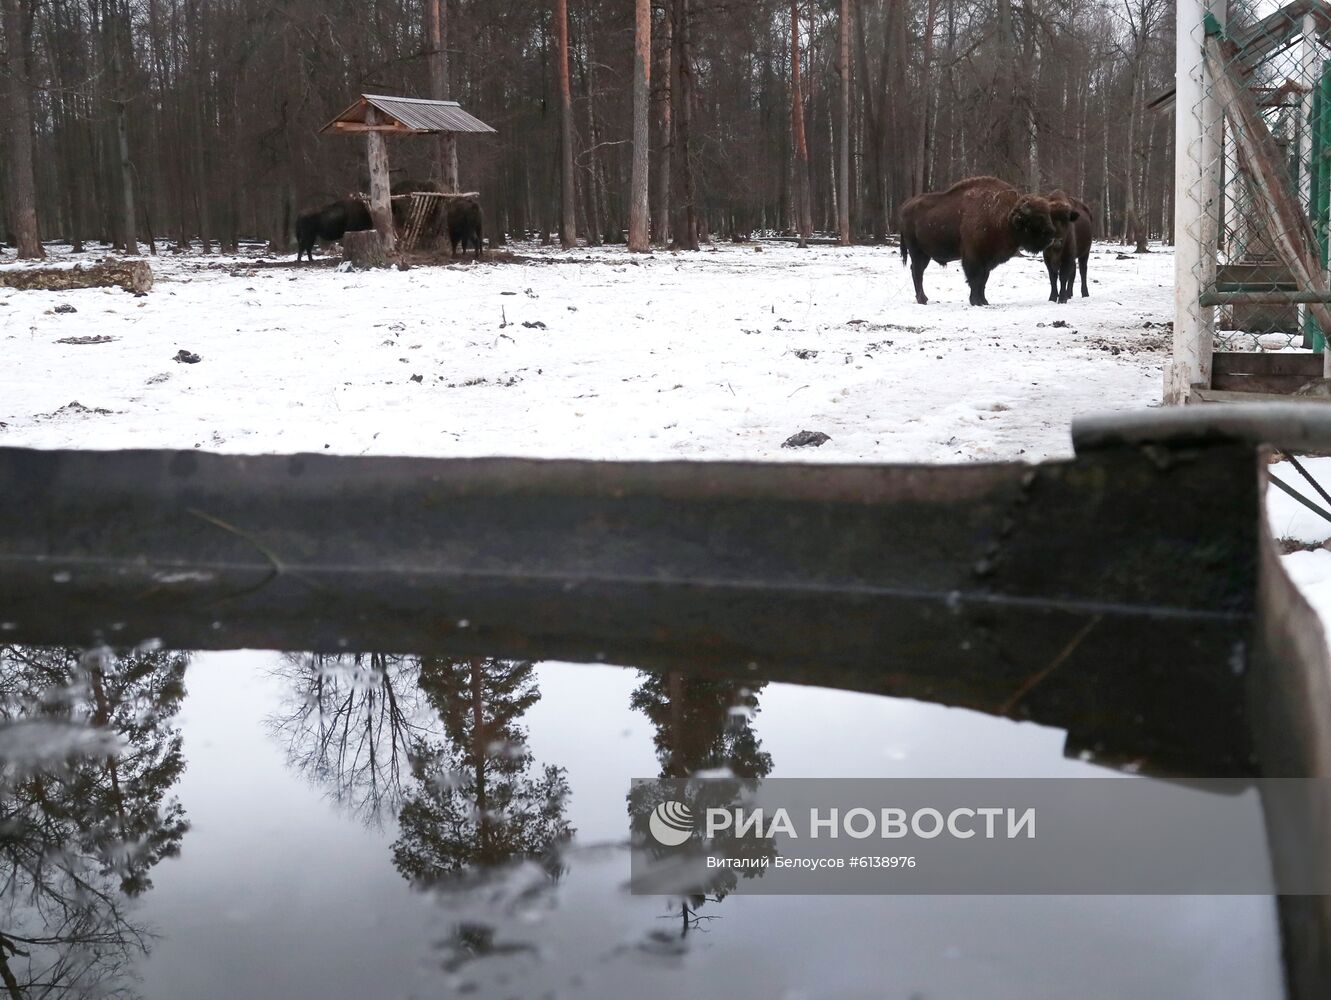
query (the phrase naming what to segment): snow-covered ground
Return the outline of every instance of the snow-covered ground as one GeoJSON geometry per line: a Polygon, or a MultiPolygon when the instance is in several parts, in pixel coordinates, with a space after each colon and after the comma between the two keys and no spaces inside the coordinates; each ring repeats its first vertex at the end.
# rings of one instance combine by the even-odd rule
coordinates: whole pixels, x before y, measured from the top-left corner
{"type": "MultiPolygon", "coordinates": [[[[1091,298],[1051,305],[1043,262],[1021,257],[998,269],[989,284],[990,309],[969,308],[961,269],[931,267],[926,274],[927,306],[916,305],[908,272],[895,249],[720,244],[701,253],[632,256],[620,248],[566,252],[533,246],[512,247],[527,261],[343,274],[328,267],[273,267],[273,258],[153,257],[156,287],[140,299],[118,290],[0,292],[0,445],[89,448],[156,447],[255,453],[313,451],[431,456],[503,455],[619,459],[729,459],[936,463],[1040,459],[1069,455],[1069,424],[1076,414],[1157,405],[1172,313],[1173,256],[1165,247],[1140,256],[1097,244],[1090,262],[1091,298]],[[822,448],[781,449],[788,436],[805,429],[831,435],[822,448]],[[201,357],[194,365],[172,360],[182,350],[201,357]]],[[[1288,556],[1289,570],[1331,621],[1331,552],[1317,549],[1288,556]]],[[[1315,544],[1331,536],[1331,525],[1273,492],[1270,517],[1275,535],[1315,544]]],[[[1331,485],[1331,460],[1311,465],[1331,485]]]]}
{"type": "MultiPolygon", "coordinates": [[[[1331,638],[1331,552],[1324,546],[1331,543],[1331,521],[1321,517],[1273,487],[1267,493],[1268,521],[1275,537],[1287,543],[1287,548],[1294,548],[1293,542],[1308,547],[1303,551],[1294,551],[1283,558],[1285,569],[1321,618],[1329,638],[1331,638]]],[[[1323,508],[1330,508],[1303,477],[1287,461],[1271,467],[1272,474],[1323,508]]],[[[1300,463],[1313,479],[1331,493],[1331,458],[1300,459],[1300,463]]]]}
{"type": "Polygon", "coordinates": [[[154,258],[157,287],[142,299],[117,290],[0,292],[0,443],[45,447],[184,447],[236,452],[299,451],[437,456],[513,455],[602,458],[785,459],[937,462],[1043,458],[1070,453],[1068,425],[1075,413],[1156,404],[1171,307],[1172,255],[1119,256],[1114,247],[1097,247],[1090,266],[1092,297],[1063,306],[1049,303],[1043,263],[1024,257],[999,268],[990,284],[991,309],[969,308],[960,267],[931,267],[925,278],[931,305],[915,304],[908,272],[895,249],[724,245],[710,252],[632,257],[621,249],[563,252],[516,247],[535,262],[344,273],[325,268],[250,269],[247,259],[154,258]],[[782,441],[801,429],[825,432],[832,440],[819,449],[781,450],[782,441]],[[203,359],[192,365],[171,360],[182,348],[203,359]]]}

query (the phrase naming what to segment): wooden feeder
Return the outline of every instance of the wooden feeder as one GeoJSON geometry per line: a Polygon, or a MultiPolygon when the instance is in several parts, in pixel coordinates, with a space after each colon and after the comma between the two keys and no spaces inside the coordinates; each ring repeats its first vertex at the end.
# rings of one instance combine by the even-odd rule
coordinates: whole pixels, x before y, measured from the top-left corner
{"type": "Polygon", "coordinates": [[[471,133],[496,133],[495,129],[463,110],[456,101],[433,100],[362,94],[357,100],[322,128],[320,134],[366,134],[370,185],[370,213],[386,253],[395,250],[387,151],[384,139],[385,135],[437,135],[471,133]]]}

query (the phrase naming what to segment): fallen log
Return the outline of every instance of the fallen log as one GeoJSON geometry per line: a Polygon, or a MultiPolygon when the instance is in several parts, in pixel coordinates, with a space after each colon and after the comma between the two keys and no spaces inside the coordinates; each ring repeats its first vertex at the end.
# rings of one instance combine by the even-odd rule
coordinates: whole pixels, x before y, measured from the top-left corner
{"type": "Polygon", "coordinates": [[[0,271],[0,285],[21,290],[62,290],[118,286],[137,295],[146,294],[153,286],[153,274],[147,262],[139,260],[129,261],[108,258],[86,267],[80,264],[70,268],[43,267],[0,271]]]}

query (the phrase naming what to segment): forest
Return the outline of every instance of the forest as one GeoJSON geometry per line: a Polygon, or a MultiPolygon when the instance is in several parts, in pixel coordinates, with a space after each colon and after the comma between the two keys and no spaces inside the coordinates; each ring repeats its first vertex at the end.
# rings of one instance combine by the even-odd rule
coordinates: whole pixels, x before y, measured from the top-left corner
{"type": "MultiPolygon", "coordinates": [[[[101,241],[132,253],[200,246],[205,253],[254,240],[287,251],[298,212],[365,189],[365,148],[354,138],[318,132],[362,93],[452,99],[498,132],[456,139],[457,184],[480,195],[490,242],[524,239],[698,246],[703,241],[779,233],[871,243],[893,233],[904,200],[970,175],[990,172],[1029,190],[1066,189],[1092,206],[1097,235],[1139,243],[1172,236],[1172,118],[1148,106],[1173,81],[1173,3],[1151,0],[474,0],[1,0],[4,234],[23,256],[41,255],[40,241],[101,241]]],[[[448,177],[449,144],[426,136],[389,140],[394,177],[448,177]]]]}

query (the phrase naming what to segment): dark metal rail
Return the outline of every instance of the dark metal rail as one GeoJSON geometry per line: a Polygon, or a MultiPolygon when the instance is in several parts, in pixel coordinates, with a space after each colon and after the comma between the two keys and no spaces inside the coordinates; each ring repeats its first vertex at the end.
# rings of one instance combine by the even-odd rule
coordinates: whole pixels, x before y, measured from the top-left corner
{"type": "MultiPolygon", "coordinates": [[[[254,647],[559,658],[789,680],[941,702],[1067,728],[1069,747],[1187,775],[1331,776],[1331,673],[1322,628],[1283,572],[1263,521],[1264,443],[1290,451],[1331,449],[1331,412],[1292,403],[1153,412],[1082,421],[1075,426],[1076,460],[1041,464],[944,467],[562,462],[216,455],[194,452],[51,452],[0,448],[0,642],[131,645],[151,638],[186,650],[254,647]]],[[[1303,897],[1280,903],[1292,997],[1331,996],[1331,901],[1303,897]]],[[[1269,815],[1275,861],[1325,847],[1285,841],[1281,816],[1269,815]]]]}

